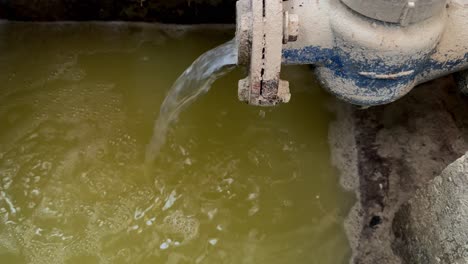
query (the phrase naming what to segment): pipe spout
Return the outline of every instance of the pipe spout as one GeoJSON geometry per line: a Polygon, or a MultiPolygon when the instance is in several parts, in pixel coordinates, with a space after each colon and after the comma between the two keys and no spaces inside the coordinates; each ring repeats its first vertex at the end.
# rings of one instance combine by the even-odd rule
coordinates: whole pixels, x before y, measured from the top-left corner
{"type": "Polygon", "coordinates": [[[313,65],[318,79],[326,90],[343,100],[356,105],[369,106],[384,104],[392,102],[407,94],[415,85],[452,73],[468,69],[468,27],[463,26],[468,23],[468,0],[451,0],[451,4],[446,6],[444,0],[413,1],[405,0],[392,1],[382,0],[375,1],[359,0],[265,0],[238,0],[237,5],[237,26],[236,39],[238,50],[238,64],[248,68],[248,77],[239,81],[239,99],[253,105],[271,106],[290,101],[289,82],[280,79],[281,64],[306,64],[313,65]],[[400,9],[388,8],[388,4],[396,5],[400,9]],[[386,17],[374,14],[386,14],[392,16],[386,17]]]}

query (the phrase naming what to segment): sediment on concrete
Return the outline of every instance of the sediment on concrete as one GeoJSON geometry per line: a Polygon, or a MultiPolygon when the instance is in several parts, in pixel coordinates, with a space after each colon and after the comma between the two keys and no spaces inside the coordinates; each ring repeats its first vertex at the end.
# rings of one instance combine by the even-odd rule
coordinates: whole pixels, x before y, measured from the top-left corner
{"type": "Polygon", "coordinates": [[[368,264],[380,263],[385,264],[406,263],[392,249],[394,234],[392,227],[394,216],[401,206],[413,196],[416,191],[442,172],[445,167],[464,154],[468,149],[468,99],[458,92],[452,77],[447,77],[418,86],[406,96],[392,104],[364,109],[347,105],[337,106],[338,112],[337,119],[330,129],[330,140],[334,162],[341,172],[343,187],[355,191],[358,201],[351,211],[345,225],[354,254],[351,263],[368,264]]]}

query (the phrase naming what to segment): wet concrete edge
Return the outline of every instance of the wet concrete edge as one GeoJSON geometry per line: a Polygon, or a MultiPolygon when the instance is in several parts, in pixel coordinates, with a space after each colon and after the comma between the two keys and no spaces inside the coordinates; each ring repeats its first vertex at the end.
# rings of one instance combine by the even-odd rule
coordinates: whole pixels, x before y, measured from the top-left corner
{"type": "Polygon", "coordinates": [[[465,153],[468,148],[468,99],[459,93],[451,76],[418,86],[407,96],[392,104],[364,109],[338,102],[334,103],[334,108],[337,118],[330,126],[329,139],[332,152],[332,161],[340,172],[342,186],[347,190],[356,193],[357,202],[351,210],[345,222],[345,227],[353,253],[351,263],[367,264],[374,263],[405,263],[392,251],[395,236],[392,230],[393,217],[403,203],[409,200],[417,189],[437,176],[447,166],[465,153]]]}
{"type": "Polygon", "coordinates": [[[136,21],[170,23],[185,24],[216,23],[235,23],[235,6],[236,0],[121,0],[57,0],[53,1],[47,0],[9,0],[0,0],[0,19],[4,19],[22,21],[89,21],[93,20],[106,21],[136,21]]]}

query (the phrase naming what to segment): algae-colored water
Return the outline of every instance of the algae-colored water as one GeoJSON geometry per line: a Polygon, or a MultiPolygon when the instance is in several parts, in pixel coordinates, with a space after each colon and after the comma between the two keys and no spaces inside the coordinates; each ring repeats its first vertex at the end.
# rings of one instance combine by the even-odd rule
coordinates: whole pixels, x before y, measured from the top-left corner
{"type": "Polygon", "coordinates": [[[237,80],[243,76],[242,70],[238,70],[217,81],[212,89],[181,114],[178,122],[170,129],[166,142],[150,171],[145,165],[145,149],[151,138],[153,125],[165,95],[175,79],[201,53],[233,37],[232,31],[219,29],[163,27],[145,24],[41,24],[1,23],[0,31],[0,263],[167,263],[171,264],[194,263],[289,263],[346,263],[350,254],[342,222],[352,201],[339,187],[337,174],[331,164],[327,138],[328,124],[333,117],[326,109],[327,96],[319,89],[306,66],[284,69],[284,79],[290,80],[293,97],[291,103],[274,108],[256,108],[237,101],[237,80]]]}

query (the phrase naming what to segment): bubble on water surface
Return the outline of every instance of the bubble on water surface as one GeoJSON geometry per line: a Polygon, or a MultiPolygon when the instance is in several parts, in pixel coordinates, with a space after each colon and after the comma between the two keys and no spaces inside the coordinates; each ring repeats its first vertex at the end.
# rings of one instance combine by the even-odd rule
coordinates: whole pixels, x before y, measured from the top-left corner
{"type": "Polygon", "coordinates": [[[182,211],[178,210],[173,212],[167,216],[163,219],[163,223],[162,230],[169,233],[178,234],[183,236],[185,242],[189,241],[195,238],[198,234],[199,227],[200,223],[197,219],[184,215],[182,211]]]}

